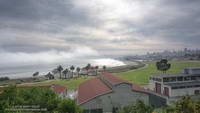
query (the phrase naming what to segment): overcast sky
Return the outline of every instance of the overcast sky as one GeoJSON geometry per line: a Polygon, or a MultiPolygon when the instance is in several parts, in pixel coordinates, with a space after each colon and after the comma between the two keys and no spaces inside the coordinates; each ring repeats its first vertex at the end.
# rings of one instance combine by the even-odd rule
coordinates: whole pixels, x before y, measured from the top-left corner
{"type": "Polygon", "coordinates": [[[75,51],[80,51],[87,56],[91,55],[83,51],[93,54],[108,55],[140,54],[148,52],[159,51],[168,49],[173,50],[182,49],[186,47],[189,48],[200,48],[200,0],[0,0],[0,57],[8,57],[15,58],[15,55],[21,55],[24,57],[31,55],[42,55],[46,53],[57,54],[56,52],[65,52],[68,54],[75,49],[75,51]]]}

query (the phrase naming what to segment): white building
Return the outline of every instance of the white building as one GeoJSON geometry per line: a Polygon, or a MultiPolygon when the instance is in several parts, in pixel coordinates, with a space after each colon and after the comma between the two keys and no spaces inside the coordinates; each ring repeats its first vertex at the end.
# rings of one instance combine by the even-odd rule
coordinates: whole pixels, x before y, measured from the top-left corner
{"type": "Polygon", "coordinates": [[[195,99],[200,97],[200,67],[198,68],[188,68],[184,69],[182,73],[170,74],[164,74],[154,75],[150,77],[150,89],[155,91],[157,93],[162,94],[169,97],[168,102],[169,100],[169,103],[173,102],[177,99],[182,96],[186,96],[186,95],[190,96],[195,99]]]}

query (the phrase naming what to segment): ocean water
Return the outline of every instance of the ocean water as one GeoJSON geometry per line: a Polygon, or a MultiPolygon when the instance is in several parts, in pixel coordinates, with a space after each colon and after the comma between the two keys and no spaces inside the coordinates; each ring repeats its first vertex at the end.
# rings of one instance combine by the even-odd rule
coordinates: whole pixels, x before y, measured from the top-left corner
{"type": "Polygon", "coordinates": [[[125,63],[121,61],[115,59],[109,58],[95,58],[93,59],[74,59],[63,62],[53,63],[45,64],[47,63],[42,64],[42,63],[35,64],[33,65],[29,64],[13,65],[8,67],[7,65],[6,67],[2,66],[0,68],[0,77],[6,77],[6,76],[10,78],[19,78],[30,77],[34,74],[33,73],[37,72],[41,73],[38,75],[44,75],[56,68],[58,65],[62,65],[64,69],[65,68],[69,68],[72,64],[73,65],[76,67],[83,67],[87,65],[89,63],[93,66],[99,66],[101,69],[101,66],[106,65],[107,67],[111,67],[125,65],[125,63]]]}

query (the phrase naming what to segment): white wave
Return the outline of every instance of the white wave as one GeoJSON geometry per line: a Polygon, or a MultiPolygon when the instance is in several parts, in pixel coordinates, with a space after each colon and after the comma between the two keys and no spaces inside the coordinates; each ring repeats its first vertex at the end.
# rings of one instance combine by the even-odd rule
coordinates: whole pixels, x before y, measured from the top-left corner
{"type": "Polygon", "coordinates": [[[125,63],[121,61],[109,58],[105,58],[101,59],[93,59],[92,62],[93,65],[103,66],[104,65],[108,67],[120,66],[125,65],[125,63]]]}

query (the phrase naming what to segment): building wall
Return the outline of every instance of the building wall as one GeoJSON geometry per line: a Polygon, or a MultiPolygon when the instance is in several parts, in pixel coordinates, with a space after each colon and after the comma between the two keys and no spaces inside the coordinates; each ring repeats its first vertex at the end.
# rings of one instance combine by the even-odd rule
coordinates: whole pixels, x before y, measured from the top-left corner
{"type": "Polygon", "coordinates": [[[149,87],[150,90],[155,91],[155,86],[156,88],[155,84],[158,83],[162,84],[161,85],[161,92],[163,95],[164,90],[164,86],[165,87],[169,88],[169,96],[172,96],[171,91],[171,87],[164,84],[162,83],[164,82],[161,82],[150,80],[149,87]]]}
{"type": "Polygon", "coordinates": [[[131,85],[127,84],[122,84],[118,85],[113,88],[113,92],[111,93],[100,96],[97,97],[81,105],[84,109],[99,109],[103,108],[103,112],[112,112],[113,107],[123,107],[132,104],[136,103],[137,100],[141,100],[145,102],[143,103],[149,104],[149,95],[145,93],[134,91],[132,90],[131,85]]]}
{"type": "Polygon", "coordinates": [[[162,97],[159,95],[151,93],[150,95],[149,93],[149,99],[150,105],[154,106],[155,107],[160,107],[167,104],[167,98],[166,97],[162,97]]]}
{"type": "Polygon", "coordinates": [[[172,97],[181,96],[190,95],[188,96],[195,95],[194,92],[196,90],[200,90],[200,88],[185,88],[183,89],[171,89],[171,95],[172,97]]]}

